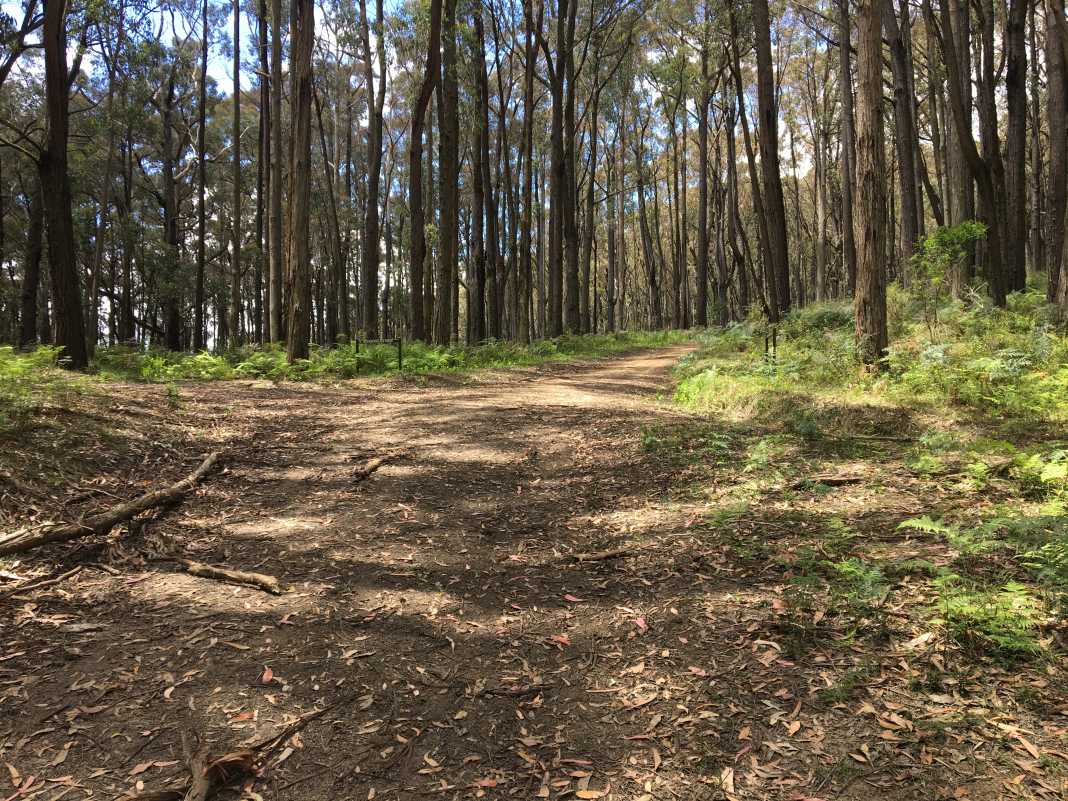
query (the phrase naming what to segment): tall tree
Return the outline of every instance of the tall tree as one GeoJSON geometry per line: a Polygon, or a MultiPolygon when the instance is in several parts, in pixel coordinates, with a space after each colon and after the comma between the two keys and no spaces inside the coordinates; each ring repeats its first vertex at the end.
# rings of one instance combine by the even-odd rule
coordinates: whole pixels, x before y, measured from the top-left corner
{"type": "Polygon", "coordinates": [[[770,263],[769,306],[772,322],[777,321],[790,307],[789,264],[784,196],[782,187],[778,143],[778,112],[771,52],[770,18],[767,0],[753,0],[752,7],[756,52],[760,163],[763,181],[764,209],[767,219],[768,240],[766,257],[770,263]]]}
{"type": "Polygon", "coordinates": [[[205,348],[205,325],[204,321],[205,301],[206,237],[207,157],[206,141],[207,121],[207,85],[209,46],[209,5],[207,0],[203,0],[201,7],[201,54],[199,70],[198,93],[197,164],[197,224],[196,267],[194,300],[193,349],[199,351],[205,348]]]}
{"type": "Polygon", "coordinates": [[[875,365],[884,357],[887,346],[887,334],[884,255],[885,251],[885,212],[886,204],[882,77],[881,0],[859,0],[857,4],[858,58],[857,131],[857,203],[854,216],[855,238],[857,245],[857,272],[855,298],[855,321],[857,354],[864,363],[875,365]]]}
{"type": "Polygon", "coordinates": [[[48,128],[46,149],[40,155],[38,164],[48,233],[48,254],[52,291],[55,344],[63,348],[64,364],[74,370],[88,366],[88,358],[79,278],[77,269],[70,180],[68,171],[69,107],[70,87],[75,74],[67,69],[67,12],[65,0],[46,0],[44,13],[43,34],[45,69],[45,94],[48,128]]]}
{"type": "Polygon", "coordinates": [[[851,64],[851,27],[849,13],[849,0],[836,0],[837,12],[837,33],[839,40],[839,83],[841,98],[841,161],[842,171],[841,184],[842,248],[848,290],[852,292],[855,284],[856,270],[856,250],[853,228],[853,194],[855,182],[856,151],[855,146],[853,87],[851,64]]]}
{"type": "Polygon", "coordinates": [[[383,0],[376,0],[376,46],[379,71],[379,86],[375,89],[374,60],[371,50],[366,0],[360,0],[362,42],[364,54],[364,75],[369,119],[368,123],[367,194],[365,211],[361,282],[363,287],[363,322],[367,335],[372,338],[378,335],[378,275],[380,260],[380,239],[379,198],[383,149],[383,110],[385,98],[386,64],[383,0]]]}
{"type": "Polygon", "coordinates": [[[442,0],[431,0],[429,14],[429,28],[427,53],[423,77],[411,116],[411,128],[409,140],[409,206],[411,218],[409,278],[411,311],[411,337],[417,340],[425,340],[427,333],[425,324],[423,294],[424,276],[424,265],[427,259],[426,235],[426,223],[423,200],[423,132],[426,114],[435,86],[440,67],[440,44],[442,17],[442,0]]]}
{"type": "Polygon", "coordinates": [[[442,27],[442,69],[439,117],[440,140],[439,145],[440,213],[440,253],[437,276],[437,304],[434,315],[434,342],[440,345],[449,345],[453,323],[452,308],[452,286],[456,279],[458,262],[459,142],[459,102],[457,52],[456,0],[444,0],[442,27]]]}
{"type": "Polygon", "coordinates": [[[231,339],[230,345],[237,347],[240,343],[242,260],[242,200],[241,155],[241,44],[240,22],[241,14],[240,0],[233,0],[232,9],[233,19],[233,82],[232,99],[233,105],[232,136],[232,199],[231,236],[232,244],[230,278],[229,328],[231,339]]]}
{"type": "Polygon", "coordinates": [[[1064,260],[1064,244],[1066,240],[1066,227],[1065,216],[1068,211],[1068,56],[1065,51],[1063,38],[1059,33],[1064,29],[1065,9],[1064,0],[1044,0],[1045,34],[1045,55],[1047,75],[1047,119],[1049,143],[1049,177],[1047,199],[1048,232],[1046,244],[1049,300],[1056,301],[1060,291],[1060,277],[1064,260]]]}
{"type": "Polygon", "coordinates": [[[283,225],[282,202],[284,191],[282,177],[283,144],[282,125],[282,21],[281,0],[271,0],[271,34],[270,119],[273,156],[270,163],[270,205],[269,224],[270,240],[269,255],[270,259],[269,276],[269,337],[272,342],[280,342],[284,339],[283,324],[283,225]]]}
{"type": "Polygon", "coordinates": [[[309,353],[309,341],[312,306],[310,251],[310,188],[312,73],[312,55],[314,43],[314,0],[293,0],[291,18],[290,94],[292,129],[290,156],[288,201],[289,239],[288,261],[286,268],[288,310],[287,333],[287,355],[290,362],[307,357],[309,353]]]}

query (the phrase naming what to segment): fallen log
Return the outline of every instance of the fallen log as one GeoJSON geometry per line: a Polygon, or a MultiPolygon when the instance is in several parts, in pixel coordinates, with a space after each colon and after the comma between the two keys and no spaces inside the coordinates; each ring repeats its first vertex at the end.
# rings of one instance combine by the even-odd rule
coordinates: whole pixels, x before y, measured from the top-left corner
{"type": "Polygon", "coordinates": [[[214,566],[182,558],[172,557],[167,557],[160,560],[176,563],[182,570],[192,575],[205,578],[253,586],[275,595],[283,594],[283,590],[277,578],[266,574],[231,569],[214,566]]]}
{"type": "Polygon", "coordinates": [[[220,457],[220,453],[216,451],[208,455],[195,471],[183,479],[168,487],[144,494],[131,501],[121,504],[72,524],[61,524],[24,528],[0,536],[0,557],[25,551],[45,544],[67,541],[110,531],[113,527],[150,509],[175,503],[189,493],[199,481],[213,469],[220,457]]]}

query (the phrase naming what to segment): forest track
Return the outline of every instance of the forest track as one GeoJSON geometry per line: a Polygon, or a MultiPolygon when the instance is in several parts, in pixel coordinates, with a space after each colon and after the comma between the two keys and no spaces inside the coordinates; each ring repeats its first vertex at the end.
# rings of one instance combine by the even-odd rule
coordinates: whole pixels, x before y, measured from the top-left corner
{"type": "MultiPolygon", "coordinates": [[[[883,720],[819,698],[834,676],[854,664],[804,640],[790,656],[776,610],[783,577],[705,524],[712,484],[700,464],[714,457],[683,444],[668,454],[655,443],[709,422],[668,403],[672,367],[687,349],[676,347],[600,361],[494,373],[310,385],[233,382],[182,384],[180,418],[208,429],[212,447],[225,446],[225,464],[181,506],[104,549],[82,545],[32,554],[27,565],[50,571],[95,559],[108,571],[82,570],[31,595],[0,601],[0,760],[11,774],[13,799],[119,798],[187,782],[182,736],[194,732],[216,756],[264,741],[290,725],[303,729],[273,750],[261,776],[244,784],[246,799],[576,798],[636,801],[788,798],[929,799],[953,783],[955,767],[922,759],[935,745],[921,738],[914,763],[864,763],[885,733],[883,720]],[[276,576],[288,590],[279,597],[175,570],[153,558],[178,553],[203,563],[276,576]]],[[[714,458],[736,472],[739,456],[729,444],[714,458]]],[[[207,442],[188,442],[183,456],[202,454],[207,442]]],[[[997,798],[973,783],[970,798],[997,798]]],[[[737,434],[723,428],[720,445],[737,434]]]]}

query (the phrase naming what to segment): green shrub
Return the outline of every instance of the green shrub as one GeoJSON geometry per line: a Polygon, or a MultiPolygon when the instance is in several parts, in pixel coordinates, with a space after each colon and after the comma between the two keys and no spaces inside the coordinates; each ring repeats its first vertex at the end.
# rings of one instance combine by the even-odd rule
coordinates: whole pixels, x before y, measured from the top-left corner
{"type": "Polygon", "coordinates": [[[57,367],[61,354],[60,348],[40,346],[28,353],[19,353],[9,346],[0,347],[0,432],[16,431],[25,426],[44,405],[59,403],[69,393],[82,391],[84,386],[79,378],[57,367]]]}
{"type": "MultiPolygon", "coordinates": [[[[234,378],[259,378],[273,380],[335,380],[352,378],[358,375],[379,375],[399,371],[397,348],[391,343],[363,345],[343,343],[332,348],[312,347],[308,358],[289,365],[284,349],[276,344],[241,348],[216,354],[205,352],[195,354],[175,353],[154,349],[143,351],[123,346],[98,349],[93,366],[98,373],[107,377],[165,383],[178,380],[222,380],[234,378]]],[[[528,345],[492,340],[477,345],[435,346],[416,342],[404,343],[403,373],[419,373],[514,367],[575,358],[591,358],[643,347],[653,347],[679,343],[692,339],[692,334],[684,331],[659,331],[655,332],[622,332],[593,335],[569,335],[528,345]]]]}
{"type": "Polygon", "coordinates": [[[1041,654],[1045,650],[1037,638],[1044,608],[1025,586],[1012,581],[999,587],[981,587],[966,581],[955,575],[949,575],[935,581],[940,591],[935,621],[945,626],[950,637],[963,646],[1009,661],[1041,654]]]}

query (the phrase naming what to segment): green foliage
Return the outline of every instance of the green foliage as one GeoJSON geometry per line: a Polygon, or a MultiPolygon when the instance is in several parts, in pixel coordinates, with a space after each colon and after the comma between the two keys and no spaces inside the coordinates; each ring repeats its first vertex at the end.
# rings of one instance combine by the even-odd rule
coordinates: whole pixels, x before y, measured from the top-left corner
{"type": "Polygon", "coordinates": [[[973,584],[956,575],[950,574],[935,581],[940,591],[935,622],[944,625],[949,635],[960,644],[1009,661],[1032,657],[1045,651],[1037,636],[1044,612],[1041,602],[1022,584],[1010,582],[994,587],[985,587],[973,584]]]}
{"type": "Polygon", "coordinates": [[[938,307],[944,299],[946,285],[952,269],[961,262],[975,244],[986,236],[987,230],[985,225],[976,221],[966,221],[954,226],[940,226],[919,242],[911,261],[917,296],[923,304],[924,318],[933,337],[938,315],[938,307]]]}
{"type": "MultiPolygon", "coordinates": [[[[950,405],[984,415],[1010,417],[1020,422],[1068,422],[1068,336],[1056,327],[1053,310],[1038,291],[1012,294],[1003,310],[976,293],[959,302],[939,296],[936,316],[925,311],[932,302],[921,286],[908,293],[896,288],[891,293],[892,332],[887,375],[867,376],[855,363],[851,307],[842,303],[814,304],[792,313],[780,324],[775,352],[765,354],[765,331],[750,321],[699,337],[700,350],[680,362],[675,400],[689,409],[786,422],[801,438],[817,439],[829,426],[813,412],[821,396],[841,399],[863,394],[874,400],[912,405],[950,405]],[[790,421],[804,407],[807,417],[790,421]]],[[[932,241],[944,263],[951,245],[941,240],[961,237],[947,233],[932,241]]]]}
{"type": "Polygon", "coordinates": [[[82,382],[78,377],[57,368],[61,351],[57,348],[42,346],[28,353],[20,353],[9,347],[0,347],[0,434],[21,430],[44,406],[60,403],[68,394],[82,390],[82,382]]]}
{"type": "Polygon", "coordinates": [[[856,557],[852,557],[836,562],[827,563],[832,576],[832,596],[854,609],[866,613],[872,612],[884,603],[889,592],[889,585],[885,576],[879,566],[856,557]]]}
{"type": "MultiPolygon", "coordinates": [[[[397,348],[391,344],[358,345],[349,343],[330,348],[313,347],[308,359],[289,364],[283,349],[276,345],[243,348],[216,354],[205,352],[193,354],[153,350],[142,352],[125,347],[99,349],[93,368],[102,375],[113,378],[163,383],[181,380],[222,380],[238,378],[253,378],[273,380],[342,380],[364,375],[382,375],[399,372],[397,348]]],[[[476,346],[434,346],[416,342],[404,343],[403,372],[407,374],[462,371],[535,365],[550,361],[597,357],[639,348],[681,343],[693,337],[685,331],[661,331],[575,336],[566,336],[525,346],[516,343],[491,340],[476,346]]]]}

